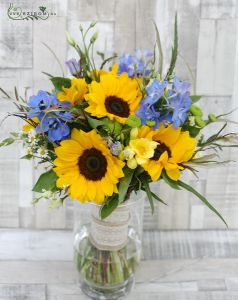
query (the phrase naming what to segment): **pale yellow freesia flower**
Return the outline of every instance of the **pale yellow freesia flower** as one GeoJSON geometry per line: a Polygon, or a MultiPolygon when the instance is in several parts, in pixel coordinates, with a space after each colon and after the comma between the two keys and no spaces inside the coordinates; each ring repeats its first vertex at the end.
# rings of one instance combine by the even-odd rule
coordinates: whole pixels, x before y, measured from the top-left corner
{"type": "Polygon", "coordinates": [[[135,158],[138,164],[141,165],[147,162],[148,160],[148,159],[152,158],[154,154],[154,150],[155,150],[158,144],[157,142],[150,140],[146,138],[139,138],[137,139],[131,140],[129,144],[130,149],[135,153],[135,158]]]}

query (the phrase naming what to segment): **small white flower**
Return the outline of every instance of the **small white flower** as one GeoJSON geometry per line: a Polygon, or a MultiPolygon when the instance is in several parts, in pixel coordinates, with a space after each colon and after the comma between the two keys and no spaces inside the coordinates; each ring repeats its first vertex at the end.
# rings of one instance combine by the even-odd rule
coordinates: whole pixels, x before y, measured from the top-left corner
{"type": "Polygon", "coordinates": [[[46,158],[48,154],[46,149],[42,147],[41,147],[37,150],[37,154],[42,158],[46,158]]]}
{"type": "Polygon", "coordinates": [[[36,133],[37,134],[35,129],[33,128],[28,131],[28,136],[31,137],[36,137],[36,133]]]}
{"type": "Polygon", "coordinates": [[[42,197],[48,199],[52,198],[53,194],[51,191],[45,191],[42,193],[42,197]]]}
{"type": "Polygon", "coordinates": [[[30,129],[28,133],[27,134],[28,138],[28,142],[32,145],[35,145],[37,141],[36,134],[37,134],[35,129],[30,129]]]}
{"type": "Polygon", "coordinates": [[[33,155],[33,152],[31,147],[27,147],[26,151],[26,155],[33,155]]]}

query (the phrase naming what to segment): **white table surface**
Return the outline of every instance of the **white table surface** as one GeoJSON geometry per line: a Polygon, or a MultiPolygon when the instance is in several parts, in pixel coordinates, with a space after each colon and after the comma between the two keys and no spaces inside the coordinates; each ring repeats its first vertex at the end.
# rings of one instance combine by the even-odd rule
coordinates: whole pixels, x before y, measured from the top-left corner
{"type": "MultiPolygon", "coordinates": [[[[169,231],[167,232],[146,232],[144,236],[144,256],[146,260],[142,261],[136,276],[136,285],[128,300],[221,300],[238,300],[238,255],[237,251],[238,235],[237,231],[205,231],[199,232],[169,231]],[[157,249],[157,260],[154,251],[148,249],[157,249]]],[[[68,231],[37,231],[0,229],[0,300],[84,300],[89,299],[81,293],[78,281],[78,276],[72,261],[72,233],[68,231]]]]}

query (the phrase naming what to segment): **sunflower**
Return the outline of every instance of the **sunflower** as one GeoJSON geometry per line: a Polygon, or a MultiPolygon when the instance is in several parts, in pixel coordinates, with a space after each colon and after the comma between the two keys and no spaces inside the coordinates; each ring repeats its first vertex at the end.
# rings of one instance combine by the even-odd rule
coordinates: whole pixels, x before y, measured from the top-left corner
{"type": "Polygon", "coordinates": [[[71,139],[69,140],[62,141],[60,146],[55,149],[57,157],[54,162],[55,166],[54,170],[58,176],[57,187],[61,188],[69,185],[69,193],[72,199],[76,199],[82,202],[89,201],[93,201],[97,203],[102,203],[106,196],[112,196],[113,193],[118,193],[117,184],[120,178],[124,176],[122,169],[125,164],[120,160],[112,155],[105,141],[93,130],[87,133],[81,130],[73,129],[71,135],[71,139]]]}
{"type": "Polygon", "coordinates": [[[140,89],[139,82],[137,79],[130,79],[127,73],[124,73],[119,76],[115,74],[115,70],[101,76],[100,77],[100,82],[93,81],[89,87],[89,93],[85,95],[85,100],[88,101],[89,106],[85,110],[93,116],[100,118],[107,117],[111,120],[115,120],[122,124],[126,123],[127,118],[137,110],[142,96],[140,89]]]}
{"type": "Polygon", "coordinates": [[[144,165],[143,163],[143,168],[148,172],[152,180],[154,181],[158,180],[160,176],[163,169],[164,169],[169,177],[173,180],[177,181],[180,176],[180,170],[184,169],[180,164],[189,160],[193,155],[195,150],[196,144],[196,140],[190,137],[188,131],[181,132],[181,128],[174,129],[172,125],[165,127],[162,124],[159,129],[153,132],[150,127],[146,126],[142,126],[139,131],[138,136],[141,138],[150,138],[158,143],[153,155],[144,165]]]}
{"type": "Polygon", "coordinates": [[[77,79],[72,79],[70,88],[68,88],[62,87],[62,91],[57,94],[57,99],[58,97],[59,101],[67,101],[72,103],[72,105],[77,105],[77,101],[81,101],[84,100],[84,97],[87,92],[87,85],[85,81],[85,79],[81,78],[77,79]]]}

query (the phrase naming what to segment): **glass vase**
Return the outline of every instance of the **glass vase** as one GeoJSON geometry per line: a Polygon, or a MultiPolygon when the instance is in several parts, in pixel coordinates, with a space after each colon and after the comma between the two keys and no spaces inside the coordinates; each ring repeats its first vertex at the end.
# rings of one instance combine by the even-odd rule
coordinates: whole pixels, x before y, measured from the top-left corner
{"type": "Polygon", "coordinates": [[[92,299],[109,300],[118,299],[127,295],[131,290],[135,281],[135,271],[141,259],[141,244],[143,225],[144,198],[142,193],[138,193],[117,207],[110,216],[109,216],[102,221],[99,214],[101,205],[76,203],[75,212],[75,227],[74,250],[74,259],[79,275],[81,288],[84,293],[92,299]]]}

